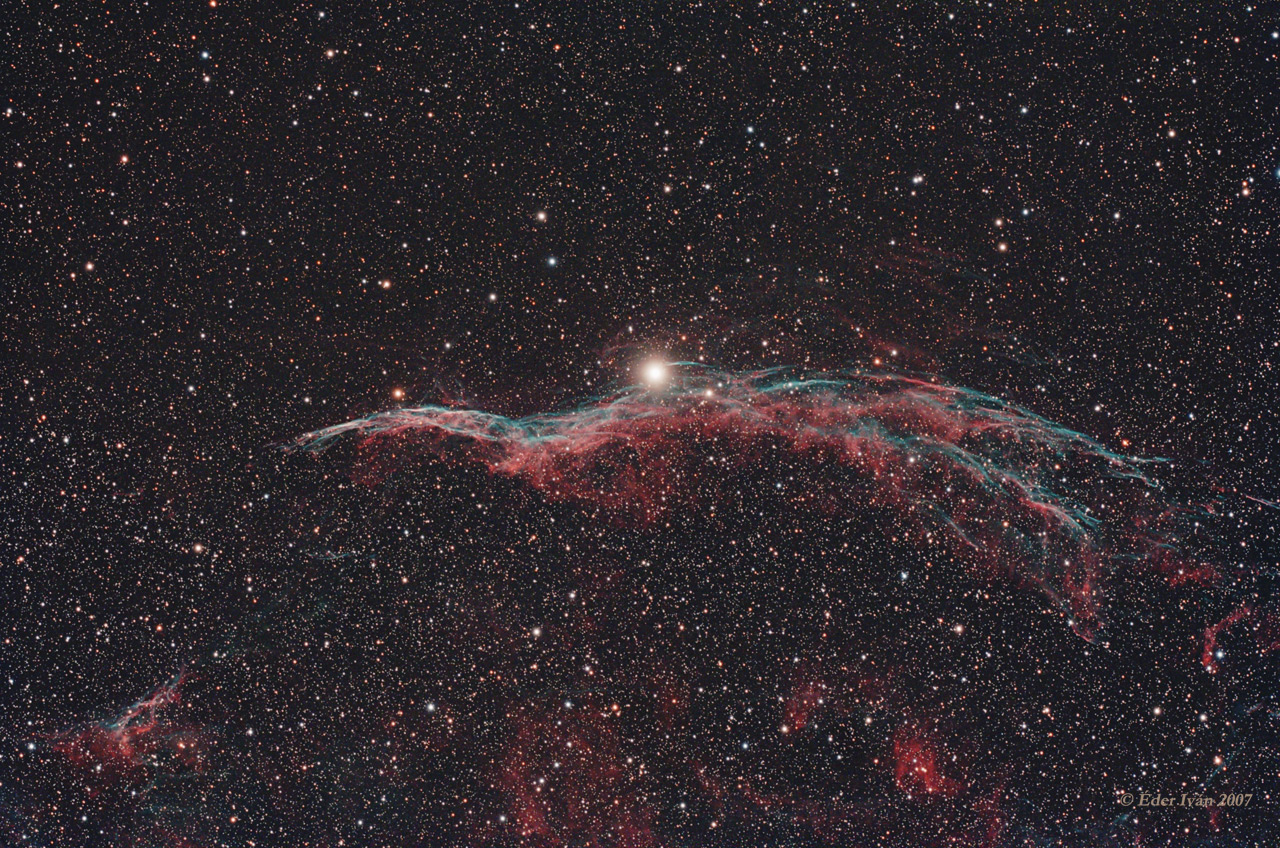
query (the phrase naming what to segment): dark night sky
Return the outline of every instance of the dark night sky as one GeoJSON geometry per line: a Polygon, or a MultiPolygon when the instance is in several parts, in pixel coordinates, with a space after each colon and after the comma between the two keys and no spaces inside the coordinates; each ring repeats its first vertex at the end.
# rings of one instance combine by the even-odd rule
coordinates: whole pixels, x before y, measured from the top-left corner
{"type": "Polygon", "coordinates": [[[0,429],[0,843],[18,845],[224,846],[1263,845],[1276,838],[1280,795],[1280,597],[1275,476],[1279,346],[1280,13],[1270,4],[843,3],[219,3],[24,3],[4,16],[0,67],[5,359],[0,429]],[[1123,793],[1251,794],[1247,808],[1125,809],[1123,793]],[[304,435],[386,411],[317,446],[304,435]]]}

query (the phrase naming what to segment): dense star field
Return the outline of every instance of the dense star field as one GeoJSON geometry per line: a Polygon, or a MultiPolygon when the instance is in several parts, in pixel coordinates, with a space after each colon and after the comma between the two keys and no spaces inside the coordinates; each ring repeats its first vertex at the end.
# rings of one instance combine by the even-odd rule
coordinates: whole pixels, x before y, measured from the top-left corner
{"type": "Polygon", "coordinates": [[[19,4],[3,17],[1,146],[5,359],[0,416],[0,846],[593,846],[600,848],[787,846],[1270,846],[1280,841],[1280,382],[1280,9],[1264,4],[849,3],[282,3],[196,2],[19,4]]]}

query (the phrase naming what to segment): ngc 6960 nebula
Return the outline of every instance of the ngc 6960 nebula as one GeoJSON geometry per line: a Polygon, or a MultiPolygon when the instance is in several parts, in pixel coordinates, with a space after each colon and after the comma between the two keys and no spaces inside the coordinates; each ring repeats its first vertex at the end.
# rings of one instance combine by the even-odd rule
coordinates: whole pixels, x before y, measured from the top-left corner
{"type": "Polygon", "coordinates": [[[513,419],[474,410],[434,406],[401,408],[307,434],[298,444],[314,451],[347,432],[364,436],[372,444],[397,438],[429,444],[438,454],[481,461],[496,473],[519,477],[551,498],[576,500],[652,522],[674,507],[705,501],[712,512],[732,498],[713,481],[718,468],[775,460],[778,449],[793,452],[810,466],[806,488],[795,497],[846,514],[877,507],[891,511],[904,536],[949,550],[993,577],[1001,573],[1037,586],[1071,616],[1069,625],[1088,640],[1096,635],[1104,585],[1115,563],[1128,558],[1133,568],[1156,567],[1175,582],[1213,578],[1212,566],[1180,558],[1165,531],[1179,507],[1165,503],[1142,472],[1142,460],[1115,454],[1089,438],[979,392],[902,375],[858,371],[806,376],[784,368],[745,373],[715,372],[694,363],[674,363],[684,372],[668,387],[664,365],[646,366],[650,387],[634,387],[570,411],[513,419]]]}

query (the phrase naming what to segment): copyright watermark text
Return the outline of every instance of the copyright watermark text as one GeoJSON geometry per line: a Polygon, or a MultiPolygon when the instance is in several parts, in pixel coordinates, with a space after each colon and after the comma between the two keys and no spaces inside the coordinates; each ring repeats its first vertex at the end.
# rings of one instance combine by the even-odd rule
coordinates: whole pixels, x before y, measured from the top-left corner
{"type": "Polygon", "coordinates": [[[1214,795],[1206,795],[1197,793],[1174,795],[1165,795],[1158,792],[1152,793],[1146,792],[1132,793],[1126,792],[1118,795],[1117,802],[1124,807],[1154,808],[1159,807],[1195,807],[1199,808],[1218,807],[1248,807],[1252,799],[1253,793],[1225,793],[1214,795]]]}

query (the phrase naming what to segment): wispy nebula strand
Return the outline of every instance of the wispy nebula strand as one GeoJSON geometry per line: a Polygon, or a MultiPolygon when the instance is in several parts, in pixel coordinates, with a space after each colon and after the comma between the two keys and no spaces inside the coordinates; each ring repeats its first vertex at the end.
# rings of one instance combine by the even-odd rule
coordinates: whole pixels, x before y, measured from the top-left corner
{"type": "Polygon", "coordinates": [[[494,473],[519,478],[551,499],[579,501],[650,522],[677,505],[717,500],[717,491],[699,484],[699,469],[713,463],[720,469],[764,461],[767,450],[784,450],[793,461],[813,464],[815,488],[848,513],[875,504],[907,517],[921,539],[947,546],[989,576],[1006,574],[1041,587],[1070,617],[1072,627],[1091,640],[1103,620],[1100,592],[1114,562],[1149,557],[1161,568],[1171,568],[1161,517],[1177,512],[1163,503],[1141,460],[1112,452],[1095,440],[984,393],[901,374],[849,371],[813,375],[785,369],[733,373],[713,371],[691,363],[674,363],[678,376],[660,387],[634,386],[564,411],[514,418],[476,410],[432,405],[394,409],[305,434],[294,447],[318,452],[345,435],[361,437],[367,446],[409,440],[441,458],[480,462],[494,473]]]}

